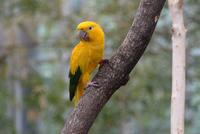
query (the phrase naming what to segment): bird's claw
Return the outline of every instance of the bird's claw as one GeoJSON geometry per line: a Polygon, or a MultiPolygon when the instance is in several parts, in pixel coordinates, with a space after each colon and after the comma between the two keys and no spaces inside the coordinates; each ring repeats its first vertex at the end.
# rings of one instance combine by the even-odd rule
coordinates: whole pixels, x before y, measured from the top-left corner
{"type": "Polygon", "coordinates": [[[99,63],[100,67],[99,65],[99,70],[103,65],[108,64],[109,64],[109,60],[107,59],[102,59],[99,63]]]}
{"type": "Polygon", "coordinates": [[[99,83],[94,81],[93,82],[89,82],[86,87],[87,88],[92,86],[93,87],[99,88],[97,87],[99,87],[99,83]]]}

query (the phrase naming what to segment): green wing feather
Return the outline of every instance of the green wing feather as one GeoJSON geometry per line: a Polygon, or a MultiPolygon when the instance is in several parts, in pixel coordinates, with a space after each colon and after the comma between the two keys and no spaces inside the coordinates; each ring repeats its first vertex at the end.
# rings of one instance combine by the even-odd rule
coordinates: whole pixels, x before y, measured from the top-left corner
{"type": "Polygon", "coordinates": [[[80,67],[78,67],[75,73],[76,74],[71,74],[71,72],[69,72],[69,76],[70,80],[69,89],[70,96],[68,97],[70,97],[70,101],[72,101],[72,100],[75,95],[76,89],[80,78],[82,73],[80,67]]]}

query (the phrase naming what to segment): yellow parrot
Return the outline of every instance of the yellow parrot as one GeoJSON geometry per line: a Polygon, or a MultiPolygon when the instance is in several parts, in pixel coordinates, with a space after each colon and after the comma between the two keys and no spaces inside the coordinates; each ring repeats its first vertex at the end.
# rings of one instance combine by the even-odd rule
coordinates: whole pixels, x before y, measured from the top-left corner
{"type": "Polygon", "coordinates": [[[80,98],[83,94],[84,90],[87,85],[90,78],[90,75],[92,72],[102,60],[103,59],[104,47],[104,32],[99,24],[96,23],[91,21],[85,21],[80,23],[77,27],[77,29],[79,33],[80,42],[76,45],[72,51],[70,61],[70,67],[69,74],[70,82],[69,86],[70,100],[71,102],[74,98],[75,106],[79,103],[80,98]]]}

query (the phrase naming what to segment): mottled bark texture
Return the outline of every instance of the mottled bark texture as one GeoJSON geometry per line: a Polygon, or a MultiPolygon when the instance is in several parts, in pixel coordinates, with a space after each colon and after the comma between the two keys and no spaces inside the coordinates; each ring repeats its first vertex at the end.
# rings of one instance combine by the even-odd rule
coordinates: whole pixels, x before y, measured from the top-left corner
{"type": "Polygon", "coordinates": [[[81,99],[77,107],[73,111],[70,116],[63,129],[60,134],[87,134],[98,114],[101,110],[105,104],[110,98],[114,92],[127,82],[128,75],[137,63],[144,52],[150,40],[158,20],[161,11],[163,7],[166,0],[141,0],[138,10],[133,23],[126,37],[121,45],[118,49],[116,53],[113,55],[109,61],[109,64],[106,64],[100,68],[100,69],[93,79],[92,81],[98,82],[101,87],[91,87],[87,88],[85,93],[81,99]]]}

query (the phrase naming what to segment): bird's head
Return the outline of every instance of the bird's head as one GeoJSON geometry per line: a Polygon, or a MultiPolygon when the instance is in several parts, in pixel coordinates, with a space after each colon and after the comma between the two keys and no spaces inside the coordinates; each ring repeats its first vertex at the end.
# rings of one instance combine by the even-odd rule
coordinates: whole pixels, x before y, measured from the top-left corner
{"type": "Polygon", "coordinates": [[[96,42],[100,43],[101,41],[103,44],[104,40],[104,33],[102,29],[99,24],[96,23],[91,21],[83,21],[85,22],[81,22],[77,27],[77,29],[79,33],[79,37],[81,41],[86,42],[96,42]]]}

